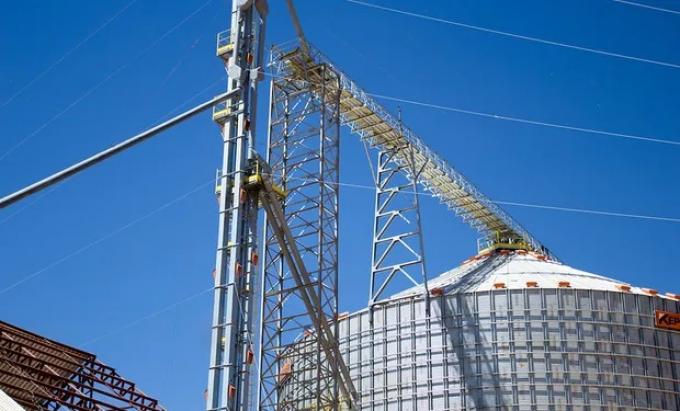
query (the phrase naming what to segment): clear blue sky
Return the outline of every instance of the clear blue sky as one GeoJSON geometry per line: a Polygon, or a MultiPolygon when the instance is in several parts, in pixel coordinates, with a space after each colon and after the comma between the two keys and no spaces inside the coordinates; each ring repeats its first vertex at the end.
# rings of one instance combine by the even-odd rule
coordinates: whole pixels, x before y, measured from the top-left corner
{"type": "MultiPolygon", "coordinates": [[[[0,318],[93,352],[173,410],[202,410],[207,376],[211,296],[207,293],[147,320],[142,317],[210,287],[216,239],[216,204],[210,184],[123,230],[118,229],[211,180],[220,158],[220,136],[208,115],[202,115],[150,142],[74,178],[49,193],[0,212],[0,290],[38,272],[29,280],[0,295],[0,318]]],[[[370,9],[339,0],[296,2],[309,39],[370,92],[466,109],[680,141],[680,70],[518,40],[370,9]]],[[[164,1],[140,0],[0,110],[0,156],[38,128],[43,128],[0,162],[0,191],[3,195],[149,126],[204,89],[194,103],[224,89],[222,64],[214,55],[214,34],[228,27],[227,1],[214,0],[155,45],[156,40],[207,0],[164,1]],[[93,87],[97,88],[63,114],[59,114],[93,87]]],[[[680,217],[680,147],[560,130],[403,105],[404,121],[493,199],[509,201],[675,217],[680,217]]],[[[400,0],[382,4],[466,23],[598,49],[680,64],[680,16],[604,0],[572,1],[450,1],[416,2],[400,0]]],[[[505,208],[571,266],[665,291],[680,292],[677,282],[680,224],[512,207],[505,208]]],[[[120,9],[129,1],[87,1],[49,2],[34,0],[4,3],[0,21],[0,105],[120,9]]],[[[373,194],[370,190],[342,189],[342,215],[341,238],[341,310],[362,308],[367,300],[373,194]]],[[[423,201],[428,268],[434,276],[475,253],[475,234],[431,198],[423,201]]],[[[370,185],[369,170],[357,138],[344,131],[342,143],[342,181],[370,185]]],[[[272,1],[268,41],[279,42],[294,37],[282,2],[272,1]]],[[[675,1],[649,3],[680,9],[675,1]]],[[[260,125],[259,141],[264,143],[265,125],[260,125]]]]}

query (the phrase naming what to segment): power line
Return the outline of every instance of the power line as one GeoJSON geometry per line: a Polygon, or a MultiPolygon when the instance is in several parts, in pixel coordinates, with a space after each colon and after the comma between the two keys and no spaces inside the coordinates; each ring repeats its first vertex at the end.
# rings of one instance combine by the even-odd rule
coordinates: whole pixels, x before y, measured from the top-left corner
{"type": "MultiPolygon", "coordinates": [[[[155,123],[159,122],[166,119],[168,117],[197,98],[201,96],[206,92],[213,88],[219,84],[223,84],[225,81],[224,75],[217,78],[217,79],[182,103],[176,106],[161,117],[160,116],[155,123]]],[[[150,126],[154,124],[153,122],[150,126]]]]}
{"type": "MultiPolygon", "coordinates": [[[[111,238],[144,220],[149,218],[195,193],[210,184],[215,183],[212,178],[178,197],[112,231],[92,242],[72,252],[25,277],[1,290],[0,296],[12,290],[51,269],[76,256],[111,238]]],[[[609,211],[536,204],[493,200],[495,203],[504,205],[542,209],[595,215],[619,217],[680,223],[680,218],[644,215],[609,211]]],[[[122,327],[127,328],[179,305],[194,299],[203,294],[213,289],[212,287],[157,311],[122,327]]],[[[359,189],[374,190],[374,186],[361,184],[340,182],[336,183],[326,182],[327,184],[359,189]]],[[[419,192],[411,192],[418,195],[437,198],[435,194],[419,192]]],[[[101,336],[84,343],[88,344],[105,337],[101,336]]],[[[303,178],[287,177],[294,180],[307,181],[303,178]]]]}
{"type": "Polygon", "coordinates": [[[562,124],[545,122],[484,112],[481,112],[441,105],[406,99],[379,94],[371,93],[366,94],[381,99],[404,103],[453,112],[472,115],[489,118],[526,124],[562,129],[586,133],[610,136],[648,142],[670,145],[680,146],[680,141],[676,141],[672,140],[621,133],[603,130],[573,126],[562,124]]]}
{"type": "Polygon", "coordinates": [[[494,201],[499,204],[523,207],[537,208],[551,210],[599,215],[630,218],[642,219],[680,223],[680,218],[667,217],[633,214],[615,212],[607,211],[586,209],[566,207],[533,204],[502,201],[494,201]]]}
{"type": "MultiPolygon", "coordinates": [[[[182,107],[191,102],[218,84],[224,83],[224,78],[222,76],[200,91],[195,94],[187,100],[171,109],[166,114],[159,118],[156,122],[149,125],[150,128],[154,124],[162,121],[182,107]]],[[[15,217],[42,200],[45,197],[49,195],[56,190],[60,186],[55,186],[41,195],[40,195],[22,207],[19,208],[2,219],[0,219],[0,226],[6,223],[15,217]]]]}
{"type": "Polygon", "coordinates": [[[20,140],[0,156],[0,162],[8,156],[19,148],[73,108],[126,68],[136,61],[141,58],[168,36],[178,29],[215,0],[208,0],[176,24],[138,54],[130,61],[116,68],[96,84],[54,116],[49,119],[43,124],[20,140]]]}
{"type": "Polygon", "coordinates": [[[624,0],[612,0],[612,1],[632,6],[649,9],[657,11],[680,15],[680,11],[672,10],[654,6],[649,5],[630,1],[624,0]]]}
{"type": "MultiPolygon", "coordinates": [[[[514,202],[506,201],[492,200],[494,203],[504,205],[542,209],[596,215],[631,218],[670,222],[675,223],[680,223],[680,218],[624,213],[610,211],[589,209],[538,204],[514,202]]],[[[353,183],[346,183],[340,182],[338,183],[326,182],[326,184],[360,189],[375,190],[375,186],[353,183]]],[[[404,191],[404,193],[409,193],[429,197],[438,198],[436,194],[422,192],[404,191]]],[[[308,181],[304,178],[297,178],[288,176],[288,179],[303,181],[308,181]]]]}
{"type": "Polygon", "coordinates": [[[36,277],[80,254],[109,239],[135,225],[151,217],[183,200],[207,186],[214,183],[214,178],[197,186],[191,190],[169,201],[157,208],[133,220],[72,252],[56,260],[42,268],[26,276],[14,283],[0,290],[0,296],[31,280],[36,277]]]}
{"type": "Polygon", "coordinates": [[[138,0],[132,0],[108,19],[94,31],[90,33],[73,47],[64,54],[17,91],[10,96],[7,100],[0,104],[0,109],[11,103],[16,98],[50,72],[68,57],[78,50],[96,35],[129,9],[138,0]]]}
{"type": "MultiPolygon", "coordinates": [[[[619,137],[643,141],[667,144],[672,145],[680,145],[680,142],[676,141],[611,132],[607,131],[585,128],[576,127],[551,123],[547,123],[524,119],[466,110],[403,99],[372,93],[367,93],[368,95],[380,98],[429,107],[468,114],[535,125],[559,128],[582,132],[606,135],[619,137]]],[[[498,204],[545,209],[550,210],[571,212],[619,217],[635,218],[680,223],[680,218],[623,213],[599,210],[566,207],[536,204],[522,203],[503,201],[497,201],[491,200],[498,204]]],[[[363,185],[354,183],[327,183],[354,188],[358,188],[374,190],[374,186],[363,185]]],[[[436,197],[434,194],[418,192],[414,194],[436,197]]],[[[274,76],[270,73],[265,72],[265,74],[271,77],[287,79],[280,76],[274,76]]],[[[299,177],[298,180],[306,180],[299,177]]]]}
{"type": "Polygon", "coordinates": [[[192,301],[206,294],[214,289],[213,286],[174,302],[158,310],[145,315],[127,323],[122,326],[86,341],[80,345],[85,346],[92,344],[126,329],[133,327],[147,320],[154,318],[177,307],[192,301]]]}
{"type": "Polygon", "coordinates": [[[378,5],[358,0],[344,0],[351,3],[367,7],[423,19],[469,29],[538,43],[555,46],[617,58],[678,69],[680,65],[673,63],[621,54],[602,50],[585,47],[544,39],[497,30],[475,25],[467,24],[441,18],[378,5]]]}
{"type": "MultiPolygon", "coordinates": [[[[396,97],[374,93],[365,93],[368,95],[380,99],[404,103],[441,110],[471,115],[500,120],[515,122],[525,124],[555,128],[586,133],[617,137],[647,142],[678,146],[680,146],[680,141],[622,133],[604,130],[574,126],[563,124],[546,122],[485,112],[476,111],[424,102],[396,97]]],[[[267,72],[263,73],[269,77],[290,80],[297,80],[295,79],[277,76],[267,72]]]]}
{"type": "Polygon", "coordinates": [[[40,126],[25,136],[0,156],[0,161],[4,160],[7,157],[23,145],[65,114],[98,89],[121,71],[129,65],[127,63],[120,66],[95,85],[89,89],[83,94],[77,98],[63,109],[40,126]]]}
{"type": "MultiPolygon", "coordinates": [[[[179,60],[174,64],[168,73],[164,76],[160,86],[162,88],[167,84],[184,62],[187,58],[206,36],[208,33],[207,31],[203,31],[199,36],[197,36],[187,49],[184,54],[180,56],[179,60]]],[[[215,13],[212,20],[210,22],[210,26],[221,17],[224,17],[219,13],[215,13]]]]}
{"type": "Polygon", "coordinates": [[[27,209],[33,206],[45,197],[49,195],[58,188],[57,186],[53,187],[53,188],[38,196],[31,201],[26,204],[22,207],[19,208],[2,219],[0,219],[0,226],[6,223],[27,209]]]}

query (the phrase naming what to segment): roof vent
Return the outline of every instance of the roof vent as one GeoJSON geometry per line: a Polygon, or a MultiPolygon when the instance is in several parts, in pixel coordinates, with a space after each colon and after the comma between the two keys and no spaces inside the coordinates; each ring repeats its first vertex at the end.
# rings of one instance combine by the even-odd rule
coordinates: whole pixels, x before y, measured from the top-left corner
{"type": "Polygon", "coordinates": [[[538,287],[538,282],[536,281],[527,281],[526,284],[527,287],[530,288],[534,288],[538,287]]]}
{"type": "Polygon", "coordinates": [[[631,287],[628,285],[619,285],[618,284],[617,289],[624,292],[629,292],[631,291],[631,287]]]}
{"type": "Polygon", "coordinates": [[[644,290],[646,293],[651,295],[654,296],[658,295],[658,291],[653,289],[644,289],[644,290]]]}
{"type": "Polygon", "coordinates": [[[571,286],[569,281],[560,281],[558,284],[559,287],[562,288],[570,288],[571,286]]]}
{"type": "Polygon", "coordinates": [[[504,282],[496,282],[498,283],[494,283],[494,285],[493,285],[495,289],[502,289],[506,288],[506,286],[504,282]]]}

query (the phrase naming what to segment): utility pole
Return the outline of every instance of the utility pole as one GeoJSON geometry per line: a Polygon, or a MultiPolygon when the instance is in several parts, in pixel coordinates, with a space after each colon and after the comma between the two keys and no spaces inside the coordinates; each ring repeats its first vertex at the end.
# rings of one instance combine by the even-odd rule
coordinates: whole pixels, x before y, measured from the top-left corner
{"type": "Polygon", "coordinates": [[[257,199],[250,199],[244,187],[250,161],[254,156],[257,98],[257,86],[262,77],[262,67],[266,20],[268,9],[267,0],[232,0],[231,29],[218,35],[217,53],[224,61],[228,77],[227,91],[240,90],[223,105],[215,106],[212,117],[221,127],[223,143],[223,164],[218,176],[219,210],[218,240],[214,284],[214,302],[207,401],[207,411],[248,410],[248,392],[250,368],[254,357],[252,343],[252,290],[257,262],[257,199]]]}

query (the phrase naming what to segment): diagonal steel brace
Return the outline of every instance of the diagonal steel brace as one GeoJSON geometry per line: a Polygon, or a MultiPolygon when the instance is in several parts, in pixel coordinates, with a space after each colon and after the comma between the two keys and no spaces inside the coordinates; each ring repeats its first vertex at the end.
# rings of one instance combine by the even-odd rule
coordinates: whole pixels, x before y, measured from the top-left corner
{"type": "Polygon", "coordinates": [[[340,376],[339,384],[343,397],[347,399],[352,410],[354,405],[359,403],[359,396],[350,377],[349,370],[343,359],[336,339],[326,317],[320,311],[320,300],[313,285],[308,271],[305,266],[294,238],[286,221],[279,195],[274,189],[269,168],[264,160],[257,158],[261,172],[259,180],[261,184],[251,185],[247,188],[252,192],[257,192],[261,204],[267,215],[267,219],[281,248],[282,253],[288,266],[313,325],[324,352],[326,359],[334,373],[340,376]]]}

